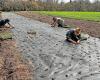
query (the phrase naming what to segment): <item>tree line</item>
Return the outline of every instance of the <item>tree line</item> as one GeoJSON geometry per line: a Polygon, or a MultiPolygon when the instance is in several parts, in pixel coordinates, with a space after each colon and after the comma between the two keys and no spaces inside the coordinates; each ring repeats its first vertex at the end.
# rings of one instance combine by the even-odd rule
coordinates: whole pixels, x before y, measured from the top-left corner
{"type": "Polygon", "coordinates": [[[0,10],[5,11],[24,11],[39,10],[52,11],[56,11],[54,10],[59,11],[100,11],[100,1],[99,0],[95,0],[92,4],[90,1],[91,0],[72,0],[74,1],[70,0],[68,0],[70,1],[66,3],[62,1],[59,3],[59,0],[44,0],[46,1],[42,0],[35,0],[37,1],[33,0],[25,0],[27,1],[21,0],[0,0],[0,10]]]}

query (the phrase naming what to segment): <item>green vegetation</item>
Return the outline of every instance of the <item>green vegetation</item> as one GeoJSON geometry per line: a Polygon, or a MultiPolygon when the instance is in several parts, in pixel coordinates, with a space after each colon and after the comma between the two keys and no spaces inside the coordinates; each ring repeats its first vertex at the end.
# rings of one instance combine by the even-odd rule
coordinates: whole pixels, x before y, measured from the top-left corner
{"type": "Polygon", "coordinates": [[[1,32],[0,35],[0,40],[3,40],[12,39],[12,34],[9,32],[1,32]]]}
{"type": "Polygon", "coordinates": [[[53,16],[57,16],[67,18],[78,19],[82,20],[95,21],[100,21],[100,12],[73,12],[59,11],[36,11],[41,14],[53,16]]]}

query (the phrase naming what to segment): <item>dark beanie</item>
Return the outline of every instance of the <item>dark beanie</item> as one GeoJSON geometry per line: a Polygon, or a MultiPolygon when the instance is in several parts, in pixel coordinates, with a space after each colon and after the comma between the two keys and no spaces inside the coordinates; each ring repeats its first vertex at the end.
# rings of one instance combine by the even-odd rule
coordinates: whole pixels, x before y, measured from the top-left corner
{"type": "Polygon", "coordinates": [[[9,23],[11,21],[9,19],[5,19],[5,23],[9,23]]]}

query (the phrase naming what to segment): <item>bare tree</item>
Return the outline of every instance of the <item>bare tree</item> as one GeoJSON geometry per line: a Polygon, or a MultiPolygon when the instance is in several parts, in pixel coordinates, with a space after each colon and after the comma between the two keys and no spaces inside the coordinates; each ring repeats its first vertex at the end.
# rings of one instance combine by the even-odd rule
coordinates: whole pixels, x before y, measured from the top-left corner
{"type": "Polygon", "coordinates": [[[5,0],[0,0],[0,7],[4,7],[3,6],[5,2],[5,0]]]}
{"type": "Polygon", "coordinates": [[[60,4],[59,2],[58,4],[59,0],[26,0],[28,1],[20,0],[0,0],[0,10],[59,10],[74,11],[100,11],[100,1],[99,0],[95,0],[95,2],[93,3],[90,2],[90,0],[68,0],[71,2],[66,3],[62,2],[64,1],[62,0],[60,4]]]}
{"type": "Polygon", "coordinates": [[[70,0],[70,4],[72,1],[73,0],[70,0]]]}

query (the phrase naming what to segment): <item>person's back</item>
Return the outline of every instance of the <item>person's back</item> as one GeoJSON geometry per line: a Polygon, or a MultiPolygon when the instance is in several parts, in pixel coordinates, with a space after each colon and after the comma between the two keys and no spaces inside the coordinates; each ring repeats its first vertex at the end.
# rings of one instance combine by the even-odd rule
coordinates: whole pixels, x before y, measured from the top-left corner
{"type": "Polygon", "coordinates": [[[69,30],[69,32],[68,30],[66,34],[67,38],[71,38],[76,35],[74,35],[74,30],[69,30]]]}
{"type": "Polygon", "coordinates": [[[57,26],[56,25],[56,23],[58,27],[64,27],[64,20],[60,18],[54,17],[53,18],[52,28],[53,27],[57,26]]]}
{"type": "Polygon", "coordinates": [[[0,27],[5,25],[5,21],[4,20],[0,20],[0,27]]]}
{"type": "Polygon", "coordinates": [[[57,18],[58,27],[64,27],[64,20],[60,18],[57,18]]]}

